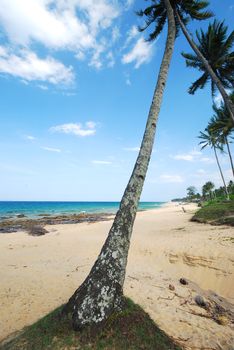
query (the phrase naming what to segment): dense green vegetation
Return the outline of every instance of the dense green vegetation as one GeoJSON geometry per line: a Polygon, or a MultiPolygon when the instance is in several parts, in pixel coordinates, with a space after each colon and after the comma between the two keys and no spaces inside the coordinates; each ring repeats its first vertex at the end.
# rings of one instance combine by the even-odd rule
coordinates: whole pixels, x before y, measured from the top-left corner
{"type": "Polygon", "coordinates": [[[203,223],[209,223],[218,225],[221,224],[225,224],[229,225],[234,226],[234,195],[231,195],[231,200],[227,201],[218,199],[207,202],[205,202],[202,208],[196,212],[197,213],[193,216],[192,221],[197,221],[203,223]]]}
{"type": "Polygon", "coordinates": [[[76,332],[72,330],[69,319],[61,320],[60,316],[61,307],[55,310],[31,326],[27,327],[20,335],[6,344],[0,347],[3,350],[43,350],[47,349],[60,350],[64,349],[69,350],[73,349],[87,350],[91,349],[104,350],[122,350],[126,349],[133,350],[144,349],[153,350],[181,350],[166,334],[160,330],[145,312],[137,305],[129,299],[125,299],[126,304],[123,311],[112,315],[105,324],[105,327],[95,329],[95,333],[90,329],[86,329],[82,332],[76,332]]]}

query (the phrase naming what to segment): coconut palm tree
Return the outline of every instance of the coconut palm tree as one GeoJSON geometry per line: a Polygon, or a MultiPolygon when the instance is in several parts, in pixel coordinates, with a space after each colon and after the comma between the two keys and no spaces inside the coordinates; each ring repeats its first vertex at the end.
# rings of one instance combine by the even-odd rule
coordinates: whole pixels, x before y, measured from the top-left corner
{"type": "Polygon", "coordinates": [[[214,151],[215,156],[216,160],[219,170],[224,186],[225,191],[227,199],[229,200],[229,195],[225,181],[222,171],[219,161],[217,153],[217,149],[221,151],[223,151],[223,147],[222,146],[219,142],[218,144],[217,136],[207,127],[205,130],[205,132],[200,132],[200,134],[199,138],[203,140],[198,144],[202,145],[201,149],[203,149],[208,146],[210,146],[214,151]]]}
{"type": "MultiPolygon", "coordinates": [[[[216,20],[211,24],[209,24],[207,32],[200,30],[200,32],[196,31],[196,36],[199,44],[198,48],[203,55],[209,62],[210,65],[214,72],[221,82],[224,88],[232,88],[234,84],[234,52],[231,52],[232,47],[234,42],[234,30],[228,37],[227,34],[228,27],[224,25],[224,22],[220,22],[216,20]]],[[[182,53],[182,54],[186,59],[186,63],[188,67],[196,68],[203,73],[202,74],[201,77],[192,84],[189,89],[189,94],[194,94],[199,88],[202,89],[206,85],[208,81],[211,81],[211,88],[213,97],[216,91],[217,87],[211,78],[202,62],[198,59],[197,55],[182,53]]]]}
{"type": "MultiPolygon", "coordinates": [[[[95,263],[86,279],[69,300],[63,310],[63,314],[72,313],[73,328],[78,330],[88,325],[96,325],[106,320],[113,311],[120,308],[122,304],[122,292],[125,275],[128,253],[133,226],[141,193],[152,151],[158,115],[160,110],[161,103],[175,42],[176,30],[173,12],[169,0],[164,0],[167,11],[167,15],[168,29],[165,49],[152,102],[150,109],[142,142],[138,156],[131,176],[120,203],[120,207],[117,213],[107,238],[95,263]]],[[[156,26],[160,26],[160,17],[154,21],[156,26]]]]}
{"type": "Polygon", "coordinates": [[[213,191],[215,187],[214,183],[213,183],[210,181],[209,181],[205,183],[202,188],[202,192],[204,197],[206,197],[207,193],[209,194],[210,200],[212,200],[212,193],[213,195],[212,189],[213,191]]]}
{"type": "MultiPolygon", "coordinates": [[[[176,25],[173,10],[169,0],[154,0],[153,5],[163,5],[166,15],[162,24],[162,17],[159,12],[152,22],[155,24],[154,35],[161,32],[164,25],[167,21],[168,29],[165,49],[160,68],[157,82],[153,97],[143,138],[138,156],[131,176],[120,203],[120,207],[117,213],[107,238],[97,259],[89,274],[85,280],[72,296],[63,310],[64,314],[72,313],[73,325],[73,329],[80,329],[88,325],[94,325],[105,321],[113,311],[121,307],[122,299],[122,292],[125,275],[130,240],[139,200],[142,190],[152,151],[158,116],[160,109],[163,94],[167,78],[170,63],[173,51],[176,33],[176,25]]],[[[194,4],[197,5],[197,12],[201,11],[199,5],[203,1],[197,0],[193,0],[194,4]]],[[[187,14],[192,18],[191,13],[187,14]]]]}
{"type": "Polygon", "coordinates": [[[186,190],[187,192],[187,196],[189,200],[193,200],[196,196],[197,189],[193,186],[189,186],[186,190]]]}
{"type": "MultiPolygon", "coordinates": [[[[213,133],[216,135],[217,139],[222,145],[226,145],[231,165],[233,175],[234,177],[234,166],[230,148],[229,143],[229,139],[234,130],[234,128],[229,112],[224,104],[222,103],[220,107],[215,106],[214,104],[213,109],[215,113],[213,117],[211,119],[209,123],[208,127],[211,131],[213,133]]],[[[233,102],[234,100],[234,91],[230,96],[233,102]]]]}
{"type": "Polygon", "coordinates": [[[224,25],[224,22],[219,22],[216,20],[211,24],[209,24],[207,32],[200,30],[200,32],[196,31],[196,35],[198,42],[197,48],[206,61],[209,65],[216,77],[216,80],[207,67],[207,66],[197,53],[195,54],[181,53],[186,60],[186,65],[189,67],[196,68],[203,73],[190,87],[188,91],[190,94],[194,94],[199,88],[203,89],[206,84],[211,80],[211,89],[213,97],[218,87],[234,124],[234,106],[233,102],[226,92],[224,88],[233,88],[234,84],[234,53],[232,49],[234,41],[234,30],[228,37],[227,35],[228,27],[224,25]],[[231,105],[231,111],[229,110],[231,105]]]}
{"type": "MultiPolygon", "coordinates": [[[[234,105],[228,96],[222,83],[214,71],[209,63],[209,59],[205,57],[193,40],[186,27],[186,25],[188,22],[189,18],[194,19],[201,20],[209,18],[214,15],[209,11],[201,11],[209,5],[209,1],[182,0],[170,0],[171,5],[174,11],[175,18],[177,30],[177,35],[180,27],[188,42],[200,61],[201,62],[211,78],[213,82],[217,87],[220,92],[227,107],[234,124],[234,105]],[[189,17],[187,16],[189,13],[189,17]]],[[[141,11],[137,14],[142,15],[148,16],[145,27],[139,29],[145,30],[153,23],[155,18],[159,16],[160,20],[159,26],[151,34],[149,38],[150,40],[154,40],[161,31],[163,27],[166,20],[166,9],[163,1],[152,0],[152,6],[147,7],[145,11],[141,11]]]]}

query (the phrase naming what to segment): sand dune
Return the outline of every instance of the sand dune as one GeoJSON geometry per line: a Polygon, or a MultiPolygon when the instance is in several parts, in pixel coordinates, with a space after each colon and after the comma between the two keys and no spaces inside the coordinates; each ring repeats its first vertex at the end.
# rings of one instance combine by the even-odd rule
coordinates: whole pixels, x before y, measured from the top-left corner
{"type": "MultiPolygon", "coordinates": [[[[199,293],[203,294],[208,301],[210,294],[205,291],[211,290],[223,297],[231,304],[234,300],[234,280],[233,229],[229,227],[218,227],[190,222],[191,213],[196,209],[194,205],[186,206],[187,212],[183,212],[180,206],[172,204],[160,209],[138,213],[131,244],[125,284],[125,294],[144,307],[157,324],[186,349],[216,349],[233,350],[234,338],[234,330],[230,315],[226,315],[224,325],[220,325],[211,318],[211,313],[196,305],[193,297],[199,293]],[[184,286],[178,282],[182,276],[194,282],[184,286]],[[169,288],[170,283],[175,290],[169,288]]],[[[49,234],[39,237],[32,237],[23,232],[10,234],[0,235],[0,261],[1,265],[0,282],[1,313],[0,318],[0,339],[17,330],[33,322],[67,300],[72,293],[86,276],[99,252],[112,222],[101,222],[92,224],[60,225],[48,226],[49,234]]]]}

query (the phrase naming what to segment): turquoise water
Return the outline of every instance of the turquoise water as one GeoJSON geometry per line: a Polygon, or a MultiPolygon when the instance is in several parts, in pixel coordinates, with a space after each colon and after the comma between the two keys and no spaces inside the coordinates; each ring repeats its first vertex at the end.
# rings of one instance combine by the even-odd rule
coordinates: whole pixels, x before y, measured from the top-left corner
{"type": "MultiPolygon", "coordinates": [[[[36,217],[40,214],[48,214],[52,215],[67,214],[75,214],[83,212],[88,213],[114,213],[118,210],[119,202],[47,202],[40,202],[32,201],[34,202],[24,201],[0,201],[0,219],[4,217],[9,217],[18,215],[23,214],[29,217],[36,217]]],[[[138,210],[144,210],[153,209],[161,207],[164,202],[140,202],[138,210]]]]}

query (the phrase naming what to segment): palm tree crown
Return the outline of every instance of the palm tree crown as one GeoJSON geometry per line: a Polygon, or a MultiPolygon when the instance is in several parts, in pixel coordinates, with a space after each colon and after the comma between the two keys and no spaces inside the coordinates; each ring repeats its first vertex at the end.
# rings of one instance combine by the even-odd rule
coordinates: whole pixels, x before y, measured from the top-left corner
{"type": "MultiPolygon", "coordinates": [[[[224,22],[219,22],[216,20],[211,24],[209,24],[207,32],[200,30],[200,32],[196,31],[196,36],[198,40],[198,48],[202,54],[208,62],[219,79],[225,88],[233,88],[234,84],[234,52],[231,51],[234,41],[234,30],[228,37],[227,34],[228,27],[224,25],[224,22]]],[[[200,59],[195,54],[182,53],[182,55],[186,60],[186,65],[189,67],[196,68],[200,71],[204,73],[190,86],[189,91],[190,94],[194,94],[198,88],[202,89],[211,79],[211,83],[212,94],[214,95],[216,88],[216,86],[213,81],[212,81],[209,74],[200,59]]]]}
{"type": "Polygon", "coordinates": [[[210,148],[215,148],[221,150],[222,152],[223,148],[223,147],[221,143],[220,143],[216,133],[212,132],[212,131],[208,126],[205,130],[205,132],[200,132],[200,136],[198,136],[198,137],[203,140],[198,143],[203,146],[200,148],[203,149],[208,146],[212,147],[210,148]]]}
{"type": "MultiPolygon", "coordinates": [[[[234,130],[234,126],[230,117],[229,111],[228,111],[226,106],[223,102],[220,107],[213,105],[214,114],[210,121],[208,126],[210,130],[214,133],[216,133],[219,139],[221,140],[231,135],[234,130]]],[[[232,101],[233,103],[234,101],[234,90],[229,96],[232,101]]]]}
{"type": "MultiPolygon", "coordinates": [[[[155,28],[149,35],[148,41],[154,40],[162,31],[167,19],[167,12],[164,0],[151,0],[151,5],[144,10],[137,12],[138,15],[142,17],[145,16],[146,18],[145,22],[145,26],[139,28],[140,31],[144,31],[153,23],[155,24],[155,28]]],[[[209,11],[203,11],[209,5],[209,1],[195,0],[170,0],[172,8],[177,10],[184,24],[188,23],[190,19],[204,20],[209,18],[214,15],[209,11]]],[[[175,15],[175,19],[177,31],[177,36],[179,31],[179,23],[177,18],[175,15]]]]}

